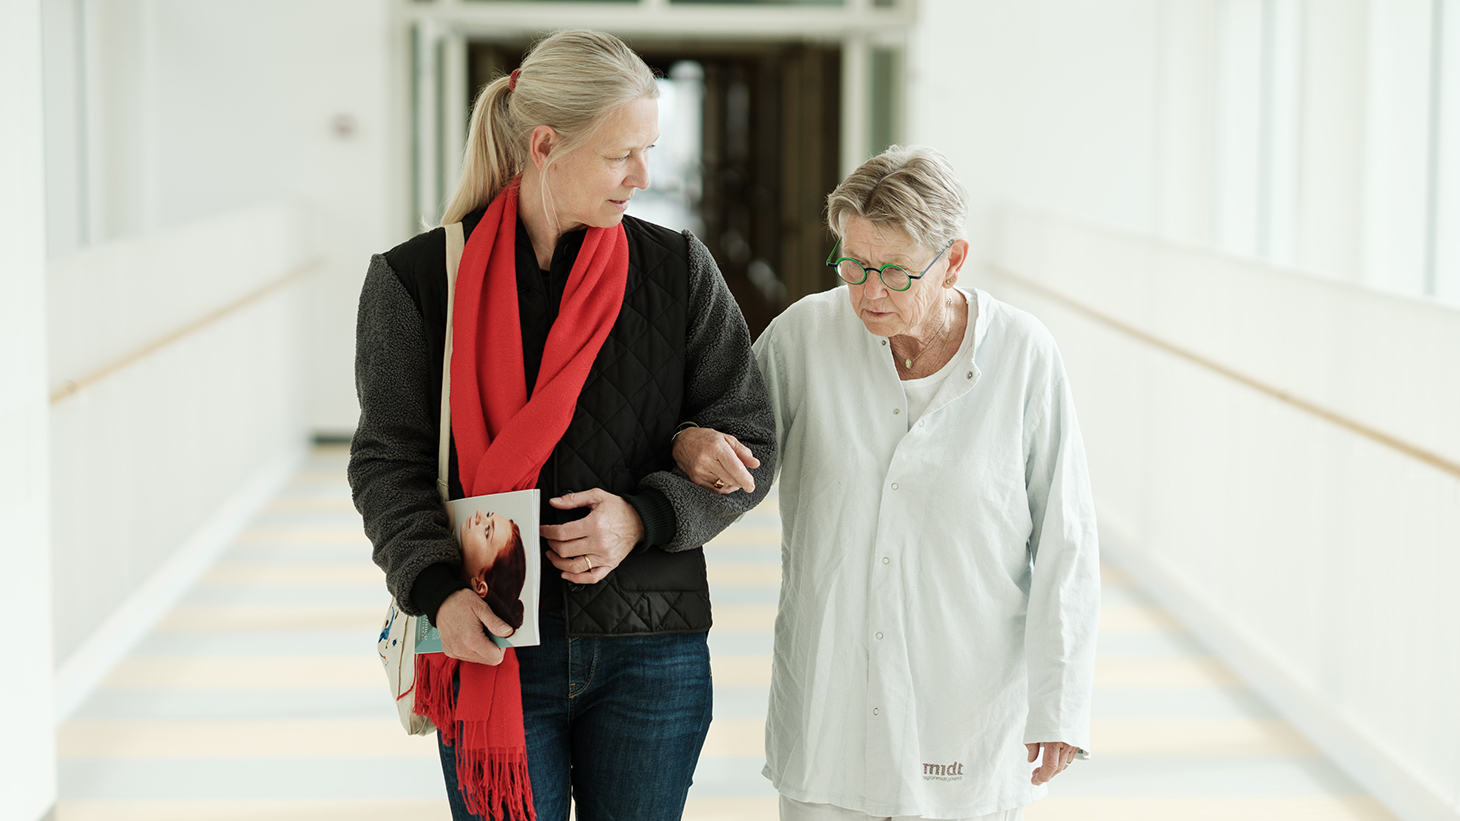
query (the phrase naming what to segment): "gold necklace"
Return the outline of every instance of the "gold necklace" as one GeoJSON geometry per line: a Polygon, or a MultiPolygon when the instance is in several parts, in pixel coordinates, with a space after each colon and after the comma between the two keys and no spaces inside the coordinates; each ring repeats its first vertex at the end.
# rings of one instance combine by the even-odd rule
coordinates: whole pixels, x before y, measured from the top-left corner
{"type": "MultiPolygon", "coordinates": [[[[941,343],[948,330],[951,325],[951,314],[948,314],[938,336],[933,343],[927,345],[913,357],[901,360],[906,371],[911,371],[914,363],[920,358],[929,350],[937,344],[941,343]]],[[[945,301],[945,313],[951,308],[952,302],[951,298],[945,301]]]]}

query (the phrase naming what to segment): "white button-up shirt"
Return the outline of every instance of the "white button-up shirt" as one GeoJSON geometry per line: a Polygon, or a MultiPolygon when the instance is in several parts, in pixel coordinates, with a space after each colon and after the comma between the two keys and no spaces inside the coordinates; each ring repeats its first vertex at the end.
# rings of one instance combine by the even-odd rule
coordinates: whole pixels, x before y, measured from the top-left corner
{"type": "Polygon", "coordinates": [[[783,570],[766,735],[767,775],[781,793],[796,800],[836,805],[880,816],[966,817],[1012,808],[1041,797],[1047,788],[1033,786],[1025,743],[1061,741],[1089,749],[1089,705],[1099,604],[1096,526],[1082,445],[1060,357],[1049,332],[1033,317],[976,291],[972,347],[913,424],[886,340],[866,331],[841,287],[800,300],[772,323],[753,346],[773,399],[779,438],[783,570]]]}

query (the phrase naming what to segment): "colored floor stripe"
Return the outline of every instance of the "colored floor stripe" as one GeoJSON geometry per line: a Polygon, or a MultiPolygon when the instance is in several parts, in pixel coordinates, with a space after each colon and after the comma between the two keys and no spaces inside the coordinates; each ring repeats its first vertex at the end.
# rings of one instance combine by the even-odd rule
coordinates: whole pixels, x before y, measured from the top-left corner
{"type": "MultiPolygon", "coordinates": [[[[344,482],[345,449],[322,446],[173,609],[59,730],[60,821],[445,821],[449,818],[432,740],[404,736],[396,723],[373,647],[386,596],[344,482]]],[[[1053,783],[1050,797],[1028,809],[1030,821],[1297,819],[1308,821],[1391,821],[1392,816],[1359,789],[1114,568],[1106,565],[1094,709],[1094,759],[1077,763],[1053,783]]],[[[776,796],[761,773],[771,645],[780,577],[780,516],[773,496],[706,547],[716,625],[710,636],[716,714],[684,816],[692,821],[749,821],[776,817],[776,796]]]]}

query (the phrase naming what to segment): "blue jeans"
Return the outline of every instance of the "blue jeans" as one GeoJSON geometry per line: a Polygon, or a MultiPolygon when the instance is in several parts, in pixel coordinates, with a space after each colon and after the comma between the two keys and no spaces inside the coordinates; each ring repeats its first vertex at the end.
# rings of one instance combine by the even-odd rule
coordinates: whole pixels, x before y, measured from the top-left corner
{"type": "MultiPolygon", "coordinates": [[[[706,633],[568,639],[561,614],[541,617],[541,646],[519,649],[527,754],[536,814],[539,821],[568,821],[571,797],[578,821],[676,821],[681,818],[692,777],[712,716],[712,690],[706,633]]],[[[456,779],[455,750],[437,741],[454,821],[480,821],[466,810],[456,779]]]]}

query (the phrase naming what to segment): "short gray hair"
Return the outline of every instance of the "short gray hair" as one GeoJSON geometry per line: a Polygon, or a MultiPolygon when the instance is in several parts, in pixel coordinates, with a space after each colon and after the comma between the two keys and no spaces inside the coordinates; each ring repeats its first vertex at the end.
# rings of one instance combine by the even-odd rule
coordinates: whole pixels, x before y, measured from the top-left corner
{"type": "Polygon", "coordinates": [[[855,170],[827,197],[827,218],[830,229],[841,240],[848,219],[855,216],[881,227],[898,229],[926,249],[935,250],[964,235],[968,208],[966,191],[946,158],[934,149],[918,146],[906,147],[893,145],[855,170]]]}
{"type": "Polygon", "coordinates": [[[533,45],[515,76],[501,76],[484,87],[474,102],[459,185],[442,218],[443,224],[460,221],[463,216],[491,202],[523,168],[530,134],[539,125],[548,125],[564,138],[549,162],[583,144],[616,109],[640,99],[660,96],[654,74],[635,52],[613,35],[589,30],[568,30],[555,33],[533,45]]]}

